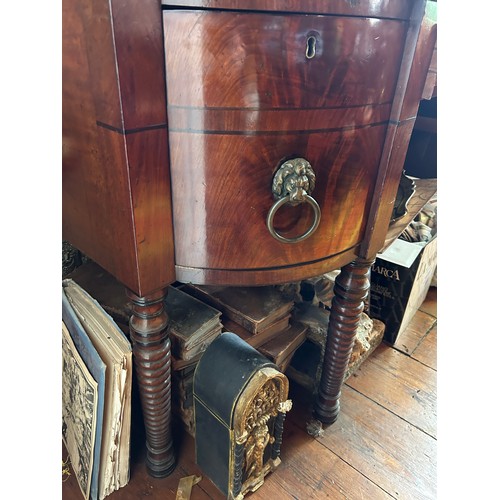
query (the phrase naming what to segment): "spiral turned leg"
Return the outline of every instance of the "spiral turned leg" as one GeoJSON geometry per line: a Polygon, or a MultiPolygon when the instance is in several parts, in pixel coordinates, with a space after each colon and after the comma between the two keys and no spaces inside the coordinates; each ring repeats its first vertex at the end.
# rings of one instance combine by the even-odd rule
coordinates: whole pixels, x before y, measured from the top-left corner
{"type": "Polygon", "coordinates": [[[172,441],[171,422],[171,364],[170,341],[167,333],[168,317],[164,309],[164,300],[166,296],[166,290],[161,290],[143,297],[139,297],[127,289],[127,294],[132,303],[132,315],[130,321],[130,333],[133,345],[134,365],[137,377],[146,433],[146,441],[147,453],[146,465],[149,474],[154,477],[166,477],[175,469],[175,459],[172,441]]]}
{"type": "Polygon", "coordinates": [[[340,406],[339,400],[342,386],[348,366],[354,343],[357,327],[364,308],[364,301],[368,295],[370,283],[369,278],[369,271],[373,261],[359,259],[343,267],[340,274],[336,279],[334,287],[334,296],[331,310],[320,386],[314,408],[314,417],[324,424],[332,424],[338,417],[340,406]]]}

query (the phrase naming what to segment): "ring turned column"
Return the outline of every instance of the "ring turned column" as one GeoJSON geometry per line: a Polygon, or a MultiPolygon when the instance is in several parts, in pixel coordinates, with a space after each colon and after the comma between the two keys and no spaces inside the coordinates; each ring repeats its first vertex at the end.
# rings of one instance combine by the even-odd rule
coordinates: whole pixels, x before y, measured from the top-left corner
{"type": "Polygon", "coordinates": [[[175,458],[172,441],[171,422],[171,357],[170,342],[167,331],[168,317],[164,307],[164,300],[167,294],[167,290],[163,289],[140,298],[128,289],[126,294],[132,302],[132,315],[130,321],[130,333],[133,345],[134,365],[137,376],[146,433],[146,441],[147,453],[146,466],[149,474],[154,477],[166,477],[175,469],[175,458]]]}
{"type": "Polygon", "coordinates": [[[334,294],[329,321],[325,352],[320,386],[314,408],[314,417],[324,424],[332,424],[339,416],[341,387],[343,383],[353,348],[357,327],[364,308],[364,302],[368,295],[370,284],[369,273],[373,260],[358,259],[343,267],[339,276],[335,279],[334,294]]]}

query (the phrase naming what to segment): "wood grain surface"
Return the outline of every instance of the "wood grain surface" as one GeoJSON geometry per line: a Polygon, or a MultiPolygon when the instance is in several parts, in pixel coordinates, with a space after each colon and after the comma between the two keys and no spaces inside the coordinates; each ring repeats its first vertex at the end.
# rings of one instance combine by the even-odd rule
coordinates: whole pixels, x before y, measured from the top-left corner
{"type": "Polygon", "coordinates": [[[389,20],[380,20],[374,23],[370,19],[341,17],[273,15],[269,14],[201,11],[164,11],[164,18],[167,96],[168,105],[197,107],[250,108],[311,108],[376,104],[390,102],[394,96],[406,31],[406,23],[389,20]],[[312,35],[316,42],[315,57],[306,58],[307,40],[312,35]]]}
{"type": "Polygon", "coordinates": [[[436,34],[436,25],[425,16],[425,4],[415,2],[411,13],[397,88],[391,112],[391,123],[388,129],[382,155],[381,164],[382,169],[378,177],[367,225],[368,229],[360,249],[360,256],[371,259],[384,245],[384,241],[390,222],[401,174],[403,167],[420,100],[423,95],[428,66],[431,61],[436,34]]]}
{"type": "Polygon", "coordinates": [[[412,355],[424,337],[436,323],[436,318],[420,310],[417,310],[415,314],[405,330],[397,337],[393,347],[405,354],[412,355]]]}
{"type": "Polygon", "coordinates": [[[437,325],[435,325],[422,340],[416,349],[413,354],[414,359],[418,360],[423,364],[437,371],[437,325]]]}
{"type": "MultiPolygon", "coordinates": [[[[71,8],[69,1],[63,4],[63,236],[139,295],[157,290],[179,277],[230,283],[261,284],[285,280],[288,267],[294,266],[293,278],[304,277],[346,264],[357,246],[374,250],[387,226],[386,213],[395,193],[397,175],[385,175],[388,159],[386,134],[396,126],[393,101],[403,90],[402,72],[410,64],[412,41],[405,39],[408,26],[411,33],[417,7],[410,9],[412,2],[324,2],[288,3],[290,15],[279,10],[285,6],[278,1],[255,1],[237,6],[231,2],[193,2],[194,10],[171,8],[162,13],[159,1],[114,0],[90,0],[71,8]],[[317,199],[323,213],[319,229],[310,239],[292,246],[275,241],[265,228],[265,217],[274,202],[270,190],[273,175],[281,161],[302,154],[318,168],[317,199]],[[310,37],[315,41],[315,57],[305,57],[310,37]],[[240,270],[258,271],[252,280],[245,271],[239,279],[231,274],[240,270]],[[173,189],[173,214],[168,194],[173,189]],[[174,227],[178,246],[174,254],[174,227]],[[295,266],[304,264],[303,273],[295,266]],[[408,53],[402,60],[403,46],[408,53]]],[[[303,233],[313,222],[309,205],[281,208],[276,217],[276,229],[288,237],[303,233]]],[[[391,172],[397,172],[400,161],[393,158],[391,172]]]]}
{"type": "MultiPolygon", "coordinates": [[[[368,19],[356,18],[201,11],[164,11],[168,115],[177,277],[199,282],[238,283],[237,272],[255,270],[252,283],[261,284],[284,280],[291,266],[321,262],[341,266],[347,263],[347,252],[360,244],[366,230],[367,208],[370,204],[380,167],[379,163],[397,82],[406,27],[405,23],[388,19],[373,23],[368,19]],[[304,157],[312,164],[317,180],[313,195],[323,211],[319,228],[312,236],[300,243],[284,244],[274,239],[266,228],[266,217],[274,202],[271,189],[273,175],[283,161],[295,157],[304,157]],[[316,52],[312,59],[306,57],[307,38],[315,38],[316,52]]],[[[312,209],[306,204],[295,207],[285,206],[279,210],[275,219],[275,230],[290,239],[305,232],[313,223],[312,209]]],[[[311,276],[311,268],[304,267],[302,277],[311,276]]],[[[248,284],[244,273],[239,280],[248,284]]]]}
{"type": "MultiPolygon", "coordinates": [[[[343,388],[343,406],[337,424],[332,427],[318,440],[332,452],[340,456],[368,478],[377,484],[395,498],[427,499],[436,497],[436,439],[416,428],[412,424],[373,401],[362,393],[348,387],[343,388]]],[[[384,378],[380,383],[386,383],[384,378]]]]}
{"type": "Polygon", "coordinates": [[[392,411],[411,424],[435,438],[437,434],[437,400],[436,371],[384,344],[370,358],[371,362],[362,366],[357,372],[355,377],[350,378],[347,384],[355,390],[363,389],[363,393],[379,404],[392,411]],[[389,382],[383,388],[374,382],[382,377],[389,382]]]}
{"type": "Polygon", "coordinates": [[[175,280],[166,120],[160,4],[153,0],[137,3],[130,0],[119,0],[109,3],[99,0],[91,0],[77,4],[64,0],[63,5],[63,140],[62,225],[64,238],[115,276],[124,284],[139,294],[151,292],[175,280]],[[127,29],[132,21],[136,29],[127,29]]]}

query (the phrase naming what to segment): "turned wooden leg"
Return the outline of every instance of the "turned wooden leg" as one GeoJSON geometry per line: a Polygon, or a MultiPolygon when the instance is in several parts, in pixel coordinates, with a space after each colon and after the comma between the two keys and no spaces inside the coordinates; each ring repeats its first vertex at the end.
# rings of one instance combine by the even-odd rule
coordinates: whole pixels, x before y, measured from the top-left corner
{"type": "Polygon", "coordinates": [[[359,259],[343,267],[340,274],[336,279],[334,287],[334,296],[329,321],[327,338],[320,386],[314,408],[314,417],[325,424],[331,424],[337,419],[340,408],[340,401],[341,387],[345,377],[351,355],[357,328],[364,306],[364,301],[368,294],[370,284],[369,277],[369,271],[373,261],[359,259]]]}
{"type": "Polygon", "coordinates": [[[133,345],[134,365],[137,377],[146,433],[146,441],[147,453],[146,466],[150,475],[156,477],[164,477],[170,474],[175,467],[175,459],[172,441],[171,422],[171,362],[170,341],[167,333],[168,317],[164,309],[164,300],[166,296],[166,290],[161,290],[143,297],[139,297],[127,289],[127,294],[132,302],[132,315],[130,321],[130,334],[133,345]]]}

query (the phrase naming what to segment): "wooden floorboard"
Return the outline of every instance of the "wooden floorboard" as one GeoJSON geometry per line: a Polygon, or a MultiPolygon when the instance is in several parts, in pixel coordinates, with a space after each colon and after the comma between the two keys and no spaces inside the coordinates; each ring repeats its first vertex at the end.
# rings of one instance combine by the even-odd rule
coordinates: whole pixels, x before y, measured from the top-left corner
{"type": "Polygon", "coordinates": [[[303,427],[299,427],[293,423],[287,425],[288,432],[284,437],[287,441],[282,453],[282,463],[279,469],[266,480],[267,484],[249,497],[256,500],[285,499],[359,498],[374,499],[388,499],[392,498],[375,483],[364,476],[356,469],[334,454],[319,441],[306,434],[303,427]]]}
{"type": "MultiPolygon", "coordinates": [[[[437,444],[436,434],[437,316],[437,290],[431,287],[426,299],[408,327],[400,336],[394,346],[382,343],[347,381],[342,390],[340,418],[317,438],[310,437],[304,429],[311,414],[311,398],[303,389],[292,384],[290,395],[295,404],[286,419],[282,450],[282,462],[276,471],[269,475],[260,489],[244,498],[255,500],[364,499],[398,499],[419,500],[436,498],[436,466],[437,444]]],[[[172,475],[164,479],[155,479],[148,476],[144,463],[144,449],[135,445],[132,452],[131,477],[128,485],[106,497],[112,500],[175,500],[179,478],[193,474],[202,476],[202,481],[193,487],[191,500],[223,500],[224,496],[196,465],[194,459],[194,439],[176,429],[178,464],[172,475]]],[[[83,497],[73,474],[62,485],[62,500],[79,500],[83,497]]],[[[68,457],[63,444],[63,460],[68,457]]]]}
{"type": "Polygon", "coordinates": [[[427,434],[364,395],[349,387],[343,387],[341,413],[337,422],[328,428],[323,435],[318,439],[334,453],[394,497],[414,500],[436,498],[436,440],[427,434]]]}
{"type": "Polygon", "coordinates": [[[351,387],[408,422],[436,438],[437,403],[436,370],[424,365],[418,361],[386,345],[381,345],[347,382],[347,385],[351,387]]]}
{"type": "Polygon", "coordinates": [[[412,356],[415,359],[419,361],[423,364],[437,371],[437,324],[436,323],[432,329],[429,332],[422,340],[418,346],[415,350],[412,356]]]}
{"type": "Polygon", "coordinates": [[[400,333],[394,343],[393,348],[400,351],[405,354],[411,356],[417,348],[420,343],[436,322],[436,318],[433,316],[420,310],[418,310],[404,331],[400,333]]]}

